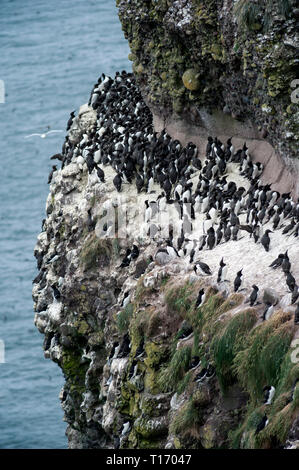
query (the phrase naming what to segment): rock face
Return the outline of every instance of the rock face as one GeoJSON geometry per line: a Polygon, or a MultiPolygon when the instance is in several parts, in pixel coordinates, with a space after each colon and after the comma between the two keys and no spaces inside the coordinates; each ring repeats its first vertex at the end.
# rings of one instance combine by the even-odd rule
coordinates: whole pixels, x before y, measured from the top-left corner
{"type": "MultiPolygon", "coordinates": [[[[289,240],[278,231],[271,240],[275,248],[268,254],[248,236],[201,252],[200,259],[210,264],[211,276],[196,275],[189,260],[190,250],[179,257],[170,253],[162,259],[154,257],[164,235],[154,231],[150,239],[144,219],[145,200],[155,200],[162,189],[154,182],[149,191],[138,192],[134,184],[123,183],[121,193],[116,191],[114,181],[116,171],[106,161],[104,181],[100,181],[96,168],[91,169],[87,148],[96,153],[101,149],[103,161],[111,150],[111,138],[115,135],[114,145],[119,149],[119,135],[127,135],[127,129],[120,126],[117,116],[107,109],[113,87],[98,94],[104,99],[97,112],[87,105],[81,107],[67,138],[62,168],[53,174],[46,209],[47,214],[34,251],[40,272],[34,281],[33,292],[36,326],[45,336],[43,353],[61,367],[66,380],[60,396],[68,427],[69,448],[273,448],[284,446],[294,449],[297,445],[298,387],[295,382],[299,375],[298,364],[290,359],[293,349],[292,340],[298,336],[298,327],[294,323],[294,307],[282,281],[282,273],[269,268],[270,261],[281,251],[287,249],[293,265],[293,274],[298,278],[298,253],[296,241],[289,240]],[[267,322],[261,321],[264,305],[250,307],[246,302],[252,282],[264,283],[264,299],[275,299],[275,311],[267,322]],[[231,286],[236,273],[242,266],[246,266],[245,290],[241,293],[233,293],[231,286]],[[222,256],[229,260],[228,284],[216,282],[219,263],[222,256]],[[264,404],[263,387],[270,384],[277,387],[272,405],[264,404]],[[270,420],[267,428],[258,434],[254,431],[265,412],[270,420]],[[205,302],[198,309],[196,303],[198,292],[203,288],[206,295],[205,302]],[[127,252],[135,245],[139,250],[127,264],[127,252]],[[256,272],[256,259],[259,259],[259,278],[256,272]]],[[[139,133],[134,122],[152,132],[150,113],[135,88],[131,95],[132,121],[127,128],[139,133]]],[[[178,225],[174,213],[169,221],[173,229],[178,225]]],[[[232,174],[239,186],[249,184],[232,174]]],[[[126,83],[133,85],[134,79],[130,75],[126,83]]],[[[195,167],[192,178],[199,177],[195,167]]]]}
{"type": "Polygon", "coordinates": [[[119,15],[125,35],[129,42],[131,50],[130,58],[133,62],[133,69],[143,94],[157,121],[157,128],[165,127],[173,138],[191,140],[197,144],[201,153],[207,135],[216,135],[223,140],[233,136],[237,146],[245,139],[254,158],[266,166],[264,180],[273,184],[273,188],[283,192],[292,191],[295,198],[299,196],[298,131],[299,122],[296,72],[298,44],[298,12],[292,0],[273,2],[250,2],[246,0],[211,0],[207,1],[193,0],[162,0],[158,2],[146,0],[117,0],[119,15]]]}
{"type": "MultiPolygon", "coordinates": [[[[228,158],[224,172],[216,176],[209,160],[199,162],[190,141],[199,146],[199,156],[205,155],[207,133],[222,139],[232,136],[236,150],[247,140],[252,161],[265,161],[264,179],[275,187],[296,192],[295,126],[297,109],[289,101],[294,70],[294,43],[295,11],[271,15],[268,31],[262,21],[268,15],[257,3],[254,18],[235,14],[233,2],[119,0],[118,5],[125,34],[131,45],[134,74],[117,74],[114,80],[103,75],[95,86],[88,103],[82,106],[72,124],[62,150],[62,167],[53,174],[46,206],[46,215],[35,249],[39,273],[34,281],[33,294],[36,327],[44,336],[44,354],[60,366],[66,379],[60,398],[68,425],[67,432],[70,448],[298,448],[299,366],[295,349],[299,339],[299,326],[293,322],[298,303],[295,286],[292,293],[287,288],[282,268],[273,269],[269,266],[279,254],[287,252],[295,281],[299,279],[298,225],[292,226],[287,234],[282,233],[292,217],[298,223],[298,206],[286,196],[279,199],[271,190],[257,191],[257,182],[246,176],[248,159],[243,155],[243,163],[228,158]],[[164,177],[178,164],[180,154],[185,185],[194,185],[201,197],[198,213],[192,223],[178,256],[170,245],[170,237],[178,244],[183,216],[174,203],[175,191],[168,192],[164,177]],[[190,261],[193,245],[203,238],[205,224],[213,218],[218,229],[235,210],[240,219],[242,233],[212,249],[196,247],[194,259],[190,261]],[[246,230],[251,199],[261,217],[263,196],[267,220],[260,224],[258,237],[273,226],[274,202],[279,203],[283,218],[271,237],[269,253],[246,230]],[[250,306],[249,299],[253,284],[259,284],[261,302],[250,306]],[[208,189],[217,199],[216,207],[202,209],[208,189]],[[234,278],[241,268],[243,273],[242,291],[233,292],[234,278]],[[228,270],[225,279],[218,281],[221,257],[227,262],[228,270]],[[211,272],[207,275],[193,267],[199,260],[209,265],[211,272]],[[276,388],[270,404],[265,397],[265,386],[276,388]],[[265,413],[268,419],[268,425],[258,433],[257,429],[265,413]],[[266,302],[274,308],[264,321],[266,302]],[[198,296],[203,288],[206,299],[199,304],[198,296]],[[228,208],[222,209],[218,195],[223,197],[228,208]],[[201,164],[211,176],[202,178],[201,164]],[[157,220],[154,213],[157,201],[159,208],[157,220]]],[[[185,199],[191,199],[185,186],[185,199]]]]}

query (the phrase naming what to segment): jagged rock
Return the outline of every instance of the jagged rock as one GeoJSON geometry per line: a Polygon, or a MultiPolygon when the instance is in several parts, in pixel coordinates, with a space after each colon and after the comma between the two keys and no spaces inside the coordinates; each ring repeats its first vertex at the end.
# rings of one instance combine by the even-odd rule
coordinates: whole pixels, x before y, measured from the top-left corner
{"type": "MultiPolygon", "coordinates": [[[[241,448],[269,447],[279,433],[282,405],[296,413],[298,405],[295,399],[286,404],[296,372],[295,366],[287,369],[287,379],[280,367],[288,353],[293,333],[292,310],[278,308],[267,324],[259,321],[259,305],[249,308],[242,294],[232,292],[232,282],[237,271],[244,265],[245,294],[258,275],[261,291],[266,280],[264,299],[284,298],[285,290],[280,281],[280,272],[268,268],[274,253],[266,253],[245,234],[242,238],[199,252],[200,258],[211,266],[211,276],[195,276],[189,255],[171,256],[160,260],[155,257],[158,247],[163,246],[165,239],[157,232],[154,240],[148,237],[143,210],[145,201],[152,197],[156,200],[162,188],[154,181],[149,192],[143,191],[138,193],[134,183],[123,182],[120,192],[114,186],[115,170],[108,162],[102,165],[105,171],[105,182],[99,181],[79,143],[52,179],[47,204],[47,217],[35,248],[35,255],[42,273],[33,286],[33,293],[36,327],[45,335],[44,354],[58,364],[64,373],[65,385],[60,396],[65,418],[70,448],[148,448],[192,448],[231,447],[233,438],[241,448]],[[260,412],[265,375],[264,363],[283,390],[274,398],[274,415],[265,433],[256,438],[253,431],[260,412]],[[127,233],[118,220],[109,226],[104,211],[120,212],[126,205],[127,233]],[[216,283],[219,262],[224,252],[228,267],[227,279],[220,284],[216,283]],[[185,342],[179,339],[179,332],[185,320],[193,331],[185,342]],[[207,297],[199,308],[195,307],[198,291],[203,288],[207,297]],[[139,247],[138,259],[131,257],[133,244],[139,247]],[[194,356],[199,360],[197,370],[189,368],[194,356]],[[53,285],[59,286],[60,298],[53,298],[53,285]],[[209,376],[207,372],[211,369],[216,372],[209,376]],[[275,368],[270,362],[275,357],[275,368]]],[[[88,135],[93,146],[95,129],[105,157],[113,150],[103,136],[109,135],[106,128],[95,110],[85,105],[74,120],[69,135],[71,142],[78,143],[88,135]]],[[[161,12],[169,13],[163,22],[183,37],[192,33],[193,1],[174,1],[172,11],[167,2],[160,2],[161,12]]],[[[153,132],[150,113],[136,88],[131,115],[148,119],[148,132],[153,132]]],[[[273,240],[289,251],[296,276],[298,251],[294,243],[273,234],[273,240]]],[[[238,172],[238,164],[231,163],[228,169],[229,178],[237,178],[238,186],[248,190],[250,185],[238,172]]],[[[131,130],[112,121],[107,124],[109,132],[118,125],[115,154],[121,151],[120,137],[131,130]]],[[[209,45],[210,65],[224,58],[219,43],[209,45]]],[[[180,66],[180,53],[174,51],[177,66],[182,71],[192,66],[180,66]]],[[[122,15],[128,13],[127,2],[119,1],[122,15]]],[[[187,177],[197,184],[198,168],[187,177]]],[[[284,428],[288,431],[293,427],[289,414],[284,428]]],[[[209,21],[204,8],[197,13],[205,21],[209,21]]],[[[287,436],[283,434],[277,445],[285,445],[287,436]]],[[[202,109],[198,114],[204,119],[210,119],[202,109]]],[[[172,230],[176,229],[176,221],[171,213],[172,230]]],[[[141,15],[145,20],[149,12],[142,10],[141,15]]],[[[181,82],[179,93],[186,93],[181,82]]],[[[140,66],[136,73],[145,74],[140,66]]]]}

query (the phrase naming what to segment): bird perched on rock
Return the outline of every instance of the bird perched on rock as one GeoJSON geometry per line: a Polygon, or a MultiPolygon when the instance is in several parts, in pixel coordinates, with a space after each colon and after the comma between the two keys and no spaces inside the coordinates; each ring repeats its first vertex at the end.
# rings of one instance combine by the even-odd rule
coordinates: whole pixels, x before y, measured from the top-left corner
{"type": "Polygon", "coordinates": [[[51,172],[49,173],[48,180],[48,184],[50,184],[52,180],[54,172],[57,171],[57,167],[54,165],[53,164],[51,172]]]}
{"type": "Polygon", "coordinates": [[[90,233],[93,229],[94,231],[95,224],[93,220],[92,219],[91,213],[91,209],[88,209],[88,218],[87,222],[88,230],[90,233]]]}
{"type": "Polygon", "coordinates": [[[296,285],[296,281],[291,272],[285,272],[286,278],[286,283],[290,290],[290,292],[293,292],[295,289],[296,285]]]}
{"type": "Polygon", "coordinates": [[[125,292],[123,300],[121,306],[122,308],[126,308],[127,306],[130,302],[131,297],[130,292],[125,292]]]}
{"type": "Polygon", "coordinates": [[[270,405],[272,402],[275,392],[275,387],[273,386],[266,386],[263,388],[264,396],[264,402],[266,405],[270,405]]]}
{"type": "Polygon", "coordinates": [[[274,233],[271,230],[267,229],[261,239],[261,243],[266,251],[268,252],[269,250],[270,240],[269,233],[274,233]]]}
{"type": "Polygon", "coordinates": [[[208,234],[207,240],[207,244],[210,250],[214,248],[216,240],[215,233],[215,231],[213,227],[210,227],[207,232],[208,234]]]}
{"type": "Polygon", "coordinates": [[[207,368],[204,368],[195,376],[194,381],[199,383],[203,381],[205,378],[207,374],[207,368]]]}
{"type": "Polygon", "coordinates": [[[128,356],[130,352],[130,338],[128,333],[127,332],[124,336],[118,352],[117,358],[123,358],[128,356]]]}
{"type": "Polygon", "coordinates": [[[205,275],[211,275],[212,273],[210,268],[206,263],[199,261],[197,261],[194,266],[193,268],[194,272],[198,275],[200,274],[205,275]]]}
{"type": "Polygon", "coordinates": [[[103,170],[99,167],[97,167],[97,174],[99,178],[102,183],[105,183],[105,175],[103,170]]]}
{"type": "Polygon", "coordinates": [[[218,271],[217,283],[224,282],[227,272],[227,267],[222,258],[220,262],[220,267],[218,271]]]}
{"type": "Polygon", "coordinates": [[[138,245],[133,244],[133,245],[131,253],[131,259],[133,260],[138,258],[139,254],[139,250],[137,246],[138,245]]]}
{"type": "Polygon", "coordinates": [[[188,338],[193,334],[193,330],[192,326],[188,323],[184,321],[184,322],[179,333],[178,334],[177,338],[180,340],[184,339],[184,340],[188,338]]]}
{"type": "Polygon", "coordinates": [[[237,292],[240,287],[242,283],[242,278],[241,280],[242,274],[242,268],[241,270],[237,272],[237,275],[234,281],[234,291],[237,292]]]}
{"type": "Polygon", "coordinates": [[[51,285],[51,286],[53,290],[53,294],[55,299],[58,300],[62,297],[61,296],[60,292],[55,284],[51,285]]]}
{"type": "Polygon", "coordinates": [[[139,359],[143,356],[145,352],[144,345],[144,339],[142,339],[136,351],[134,359],[139,359]]]}
{"type": "Polygon", "coordinates": [[[114,177],[113,182],[113,183],[118,192],[122,191],[121,190],[122,182],[122,177],[120,173],[119,173],[114,177]]]}
{"type": "Polygon", "coordinates": [[[68,131],[70,128],[72,124],[73,120],[75,116],[75,111],[73,111],[70,113],[70,117],[67,123],[67,127],[66,130],[68,131]]]}
{"type": "Polygon", "coordinates": [[[203,288],[199,291],[198,295],[195,305],[196,308],[199,308],[205,301],[206,296],[204,292],[204,289],[203,288]]]}
{"type": "Polygon", "coordinates": [[[266,302],[266,307],[263,313],[263,321],[267,320],[266,321],[270,318],[273,313],[274,307],[270,302],[266,302]]]}
{"type": "Polygon", "coordinates": [[[259,289],[254,283],[252,286],[253,289],[249,298],[250,306],[252,307],[257,301],[259,289]]]}
{"type": "Polygon", "coordinates": [[[199,356],[193,356],[191,359],[190,365],[189,366],[189,370],[192,370],[196,368],[200,365],[201,362],[199,356]]]}
{"type": "Polygon", "coordinates": [[[260,421],[257,426],[255,431],[255,435],[259,433],[261,431],[267,426],[269,421],[266,415],[267,414],[265,414],[260,421]]]}
{"type": "Polygon", "coordinates": [[[282,252],[282,254],[277,255],[279,256],[268,266],[274,269],[276,269],[281,266],[284,259],[284,255],[285,256],[282,252]]]}
{"type": "Polygon", "coordinates": [[[284,273],[288,273],[289,272],[291,268],[291,264],[289,260],[288,254],[288,250],[287,250],[284,255],[284,258],[281,265],[282,269],[284,273]]]}
{"type": "Polygon", "coordinates": [[[129,265],[131,261],[131,250],[129,247],[126,251],[126,254],[122,261],[121,266],[120,264],[120,268],[126,267],[129,266],[129,265]]]}

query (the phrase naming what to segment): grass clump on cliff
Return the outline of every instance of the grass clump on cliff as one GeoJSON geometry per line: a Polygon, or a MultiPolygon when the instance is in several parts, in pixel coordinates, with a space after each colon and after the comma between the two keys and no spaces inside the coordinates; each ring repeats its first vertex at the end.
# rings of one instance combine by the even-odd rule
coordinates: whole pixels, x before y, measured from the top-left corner
{"type": "MultiPolygon", "coordinates": [[[[292,347],[290,347],[284,356],[278,369],[279,373],[274,397],[271,405],[264,405],[262,394],[258,401],[252,399],[248,406],[248,410],[244,420],[239,427],[230,433],[230,441],[233,448],[278,448],[285,443],[291,427],[299,411],[299,385],[294,389],[294,385],[299,376],[299,364],[294,364],[291,359],[292,347]],[[258,423],[266,412],[269,422],[265,429],[255,435],[255,430],[258,423]]],[[[274,354],[273,361],[277,359],[274,354]]],[[[260,389],[264,386],[260,383],[260,389]]]]}
{"type": "Polygon", "coordinates": [[[67,349],[63,352],[61,367],[66,378],[70,386],[70,392],[81,395],[85,390],[85,375],[89,365],[85,363],[81,363],[81,354],[79,351],[75,351],[67,349]]]}
{"type": "Polygon", "coordinates": [[[165,297],[165,301],[169,309],[177,313],[184,319],[186,315],[189,310],[190,310],[192,302],[192,294],[195,288],[188,282],[182,286],[169,289],[166,293],[165,297]]]}
{"type": "Polygon", "coordinates": [[[200,391],[196,391],[193,396],[189,397],[188,402],[184,404],[175,417],[170,426],[170,431],[175,434],[190,434],[198,437],[197,429],[203,422],[203,414],[202,407],[205,403],[205,401],[202,401],[202,395],[200,391]]]}
{"type": "Polygon", "coordinates": [[[262,1],[254,0],[239,0],[234,7],[234,11],[239,25],[253,31],[263,29],[268,30],[276,13],[280,14],[285,20],[289,17],[292,10],[292,6],[296,7],[291,0],[278,0],[274,2],[274,0],[266,0],[262,1]]]}
{"type": "Polygon", "coordinates": [[[111,255],[113,250],[112,248],[111,241],[109,240],[98,238],[94,232],[90,237],[88,237],[83,246],[80,253],[80,262],[86,272],[87,271],[102,266],[102,267],[107,266],[110,264],[111,255]]]}
{"type": "Polygon", "coordinates": [[[222,330],[219,334],[215,336],[212,342],[211,347],[216,369],[217,376],[223,392],[224,390],[235,381],[236,377],[233,368],[233,362],[236,355],[244,346],[246,336],[257,320],[257,313],[253,310],[249,310],[238,314],[231,319],[226,325],[224,331],[222,330]]]}
{"type": "Polygon", "coordinates": [[[180,349],[176,350],[170,361],[169,365],[161,371],[160,376],[158,380],[161,390],[166,392],[175,390],[179,383],[183,378],[191,359],[191,353],[192,349],[189,345],[180,349]]]}
{"type": "Polygon", "coordinates": [[[245,389],[249,391],[253,401],[257,402],[261,399],[263,386],[270,384],[276,386],[279,380],[282,362],[291,342],[293,332],[292,323],[290,320],[290,314],[286,313],[277,313],[269,320],[258,326],[251,331],[247,338],[247,344],[245,348],[237,354],[234,360],[234,369],[241,383],[245,389]]]}
{"type": "Polygon", "coordinates": [[[129,303],[125,308],[125,309],[120,312],[117,316],[117,327],[120,333],[124,333],[128,331],[129,325],[133,314],[134,308],[132,303],[129,303]]]}
{"type": "Polygon", "coordinates": [[[210,288],[207,292],[207,299],[203,305],[197,309],[195,309],[193,314],[190,318],[194,328],[198,328],[202,336],[205,337],[205,341],[207,341],[213,337],[217,330],[221,326],[221,322],[218,321],[219,316],[223,313],[225,309],[220,309],[224,303],[224,299],[221,294],[216,292],[214,288],[210,288]]]}

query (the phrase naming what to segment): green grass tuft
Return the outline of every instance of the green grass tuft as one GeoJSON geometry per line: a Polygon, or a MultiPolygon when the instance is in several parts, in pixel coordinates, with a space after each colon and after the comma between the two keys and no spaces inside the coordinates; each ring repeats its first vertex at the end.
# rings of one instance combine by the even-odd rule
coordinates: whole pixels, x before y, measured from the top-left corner
{"type": "Polygon", "coordinates": [[[175,434],[184,433],[182,434],[190,433],[192,434],[194,429],[202,424],[203,420],[203,414],[201,400],[201,394],[195,394],[189,398],[188,402],[181,408],[176,416],[172,422],[170,426],[170,432],[175,434]]]}
{"type": "Polygon", "coordinates": [[[161,390],[165,391],[174,391],[179,383],[183,377],[188,366],[190,362],[191,356],[191,346],[186,346],[175,351],[168,366],[161,371],[159,379],[159,383],[161,390]]]}
{"type": "Polygon", "coordinates": [[[125,308],[124,310],[120,312],[117,316],[117,327],[120,333],[124,333],[128,331],[131,318],[132,318],[133,312],[133,304],[129,303],[125,308]]]}
{"type": "Polygon", "coordinates": [[[188,312],[192,306],[192,296],[194,288],[188,281],[184,286],[172,288],[166,292],[165,297],[165,301],[169,309],[177,313],[184,318],[185,318],[188,312]]]}
{"type": "Polygon", "coordinates": [[[227,324],[224,330],[213,339],[211,346],[211,348],[215,364],[217,376],[219,380],[220,385],[223,392],[235,381],[236,375],[232,368],[234,359],[237,353],[245,347],[244,342],[247,334],[251,329],[257,320],[257,313],[253,310],[249,310],[238,314],[231,319],[227,324]]]}
{"type": "Polygon", "coordinates": [[[279,381],[281,370],[281,365],[288,350],[292,337],[292,329],[288,320],[289,316],[285,314],[277,314],[269,320],[253,329],[248,335],[246,347],[235,356],[234,363],[234,370],[237,374],[240,381],[244,388],[249,391],[253,401],[257,402],[261,400],[263,387],[270,384],[276,387],[279,381]]]}
{"type": "Polygon", "coordinates": [[[85,242],[82,248],[79,256],[80,258],[80,262],[84,269],[86,271],[109,265],[111,256],[113,250],[111,245],[111,241],[99,238],[93,233],[85,242]]]}
{"type": "Polygon", "coordinates": [[[259,1],[255,0],[239,0],[234,7],[234,11],[238,23],[240,27],[253,31],[263,29],[268,30],[272,24],[274,18],[277,13],[281,15],[285,19],[289,18],[292,11],[296,4],[291,0],[263,0],[259,1]]]}

